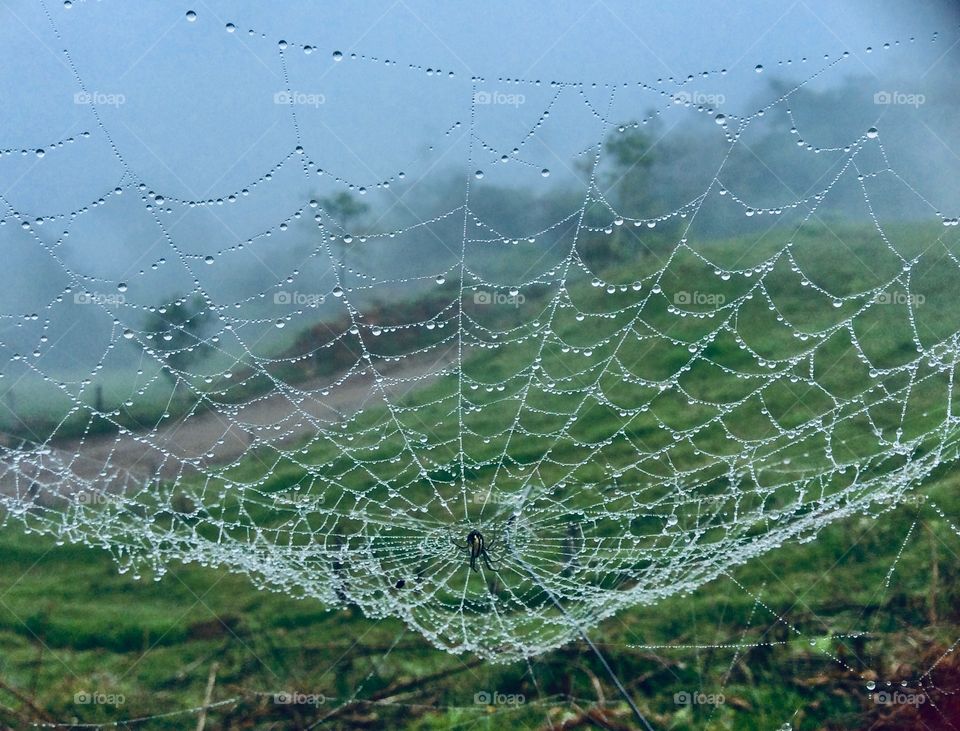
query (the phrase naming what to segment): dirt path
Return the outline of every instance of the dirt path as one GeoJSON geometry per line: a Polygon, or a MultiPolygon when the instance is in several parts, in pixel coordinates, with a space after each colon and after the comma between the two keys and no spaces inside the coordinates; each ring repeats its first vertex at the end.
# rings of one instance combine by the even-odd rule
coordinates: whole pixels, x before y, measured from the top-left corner
{"type": "Polygon", "coordinates": [[[433,382],[455,359],[455,352],[447,351],[430,359],[409,359],[381,370],[382,382],[377,384],[369,370],[353,376],[324,395],[330,380],[314,381],[286,387],[285,392],[275,391],[245,403],[224,405],[217,410],[203,410],[179,418],[176,422],[149,432],[99,435],[58,443],[40,451],[12,454],[17,464],[6,458],[7,468],[0,476],[0,489],[22,491],[26,476],[48,485],[59,483],[58,492],[69,493],[95,482],[101,490],[121,490],[131,480],[139,484],[154,478],[170,479],[181,475],[202,472],[205,464],[229,464],[248,451],[253,443],[282,446],[315,432],[319,426],[333,424],[367,406],[372,407],[383,404],[386,395],[393,403],[407,392],[433,382]],[[77,478],[73,487],[62,475],[67,468],[77,478]]]}

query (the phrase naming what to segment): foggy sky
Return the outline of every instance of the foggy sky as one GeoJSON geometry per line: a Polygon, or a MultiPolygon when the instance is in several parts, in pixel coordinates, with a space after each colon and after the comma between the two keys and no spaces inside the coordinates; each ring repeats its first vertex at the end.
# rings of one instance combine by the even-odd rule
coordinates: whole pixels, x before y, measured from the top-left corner
{"type": "MultiPolygon", "coordinates": [[[[566,2],[561,3],[376,1],[352,4],[243,2],[125,3],[114,0],[75,0],[71,3],[0,2],[0,148],[16,152],[0,157],[1,239],[7,265],[0,274],[0,314],[15,318],[40,309],[69,282],[61,264],[80,274],[87,288],[110,293],[122,281],[134,306],[155,304],[159,296],[193,290],[195,280],[220,303],[261,291],[287,275],[269,246],[290,248],[306,237],[299,223],[283,239],[275,226],[311,196],[345,190],[348,182],[369,189],[365,199],[376,211],[419,218],[435,214],[416,194],[459,170],[465,183],[480,168],[486,185],[522,186],[546,191],[579,181],[573,160],[610,131],[610,124],[658,111],[668,130],[692,118],[706,136],[720,134],[711,119],[669,104],[668,95],[692,74],[684,89],[702,96],[723,96],[716,108],[733,117],[750,113],[771,78],[802,81],[847,50],[851,58],[810,86],[819,89],[855,76],[875,80],[868,92],[924,90],[955,73],[958,14],[950,2],[732,2],[566,2]],[[203,257],[270,230],[272,240],[205,267],[203,257]],[[55,218],[24,232],[19,221],[68,213],[106,196],[106,203],[75,219],[55,218]],[[191,209],[171,202],[225,197],[246,187],[251,193],[232,204],[191,209]],[[145,211],[135,184],[168,197],[171,213],[145,211]],[[264,275],[245,293],[235,274],[252,268],[264,275]],[[498,154],[520,144],[522,161],[498,165],[498,154]],[[471,106],[476,92],[493,95],[504,103],[471,106]],[[295,117],[277,95],[293,95],[295,117]],[[307,158],[326,174],[302,171],[307,158]],[[40,251],[34,234],[50,249],[40,251]]],[[[956,187],[924,183],[927,158],[946,160],[957,178],[950,119],[924,120],[903,163],[937,208],[957,208],[956,187]]],[[[9,348],[18,338],[9,318],[0,324],[0,339],[9,348]]],[[[110,340],[108,329],[83,334],[97,350],[110,340]]],[[[879,110],[906,117],[911,109],[879,110]]]]}

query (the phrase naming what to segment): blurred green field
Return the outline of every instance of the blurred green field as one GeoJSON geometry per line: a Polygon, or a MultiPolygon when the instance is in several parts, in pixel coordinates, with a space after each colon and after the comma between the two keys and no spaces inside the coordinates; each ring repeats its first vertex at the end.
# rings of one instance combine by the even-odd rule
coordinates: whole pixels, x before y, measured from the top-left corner
{"type": "MultiPolygon", "coordinates": [[[[324,717],[329,728],[548,728],[600,707],[611,728],[632,728],[631,718],[591,652],[578,642],[530,661],[501,666],[441,653],[396,620],[371,621],[348,611],[327,612],[319,604],[254,590],[245,578],[210,569],[175,566],[160,583],[120,575],[106,552],[54,544],[49,538],[22,535],[11,525],[0,539],[0,720],[12,728],[24,728],[27,720],[96,723],[182,711],[202,705],[211,665],[218,664],[212,701],[230,701],[211,712],[210,728],[303,728],[324,717]],[[523,694],[525,704],[493,706],[475,703],[476,693],[523,694]],[[118,706],[75,703],[75,693],[121,694],[126,702],[118,706]],[[329,700],[317,706],[275,703],[275,693],[323,696],[329,700]]],[[[789,722],[796,729],[865,729],[884,708],[871,702],[866,679],[915,682],[960,635],[957,515],[959,477],[947,471],[920,491],[925,498],[880,515],[851,518],[828,527],[812,543],[786,546],[688,595],[671,598],[652,608],[625,611],[591,633],[644,712],[659,729],[772,729],[789,722]],[[676,705],[675,693],[724,694],[723,706],[676,705]],[[711,645],[744,644],[740,651],[711,645]]],[[[130,724],[130,728],[193,728],[193,713],[130,724]]]]}
{"type": "MultiPolygon", "coordinates": [[[[535,528],[550,533],[598,505],[626,522],[601,530],[630,532],[638,547],[657,549],[671,514],[680,533],[702,518],[639,471],[636,448],[615,439],[594,459],[588,446],[622,434],[655,456],[640,460],[647,475],[680,471],[711,505],[718,527],[730,508],[717,455],[733,455],[759,469],[738,485],[740,512],[758,516],[743,531],[762,531],[764,513],[790,505],[786,484],[826,470],[827,454],[839,464],[867,461],[879,478],[904,464],[884,457],[886,439],[921,437],[946,418],[952,372],[920,368],[907,380],[900,368],[924,349],[960,330],[960,311],[955,307],[957,235],[941,227],[887,227],[891,247],[913,263],[907,292],[924,297],[922,308],[894,303],[859,313],[851,326],[809,343],[792,333],[831,330],[861,311],[870,289],[898,275],[904,265],[872,228],[806,229],[795,235],[794,261],[781,258],[763,277],[771,297],[743,301],[731,336],[701,341],[722,315],[677,318],[668,305],[693,282],[709,302],[735,302],[758,281],[744,274],[784,246],[782,229],[761,237],[703,244],[674,258],[657,284],[665,294],[643,309],[643,323],[671,336],[622,344],[623,372],[595,376],[648,287],[630,287],[664,265],[656,255],[609,263],[602,276],[616,291],[581,281],[569,289],[577,307],[557,314],[555,329],[574,349],[543,351],[541,372],[565,394],[542,388],[522,417],[522,437],[509,435],[529,365],[540,344],[522,335],[504,347],[483,350],[465,362],[465,378],[505,387],[469,396],[481,408],[463,417],[471,436],[459,463],[458,379],[441,379],[411,394],[395,414],[371,408],[349,422],[349,445],[319,434],[284,455],[260,452],[213,480],[160,486],[145,512],[214,541],[212,517],[265,528],[275,544],[307,545],[316,529],[304,514],[335,516],[326,531],[349,535],[362,529],[343,502],[362,494],[367,510],[388,517],[412,504],[428,506],[431,520],[452,534],[478,522],[501,530],[535,466],[544,487],[566,479],[581,492],[549,494],[563,505],[535,528]],[[858,401],[875,430],[851,415],[828,449],[818,440],[795,441],[772,425],[803,425],[835,408],[833,398],[858,401]],[[820,360],[789,367],[812,369],[817,386],[797,396],[744,354],[743,343],[775,364],[815,349],[820,360]],[[610,408],[592,408],[563,441],[555,437],[571,414],[580,414],[586,388],[595,388],[629,408],[649,401],[648,409],[628,418],[610,408]],[[490,484],[500,453],[516,471],[497,477],[498,501],[457,501],[464,474],[474,486],[490,484]],[[404,439],[428,428],[431,436],[417,456],[432,469],[428,484],[412,469],[404,439]],[[638,384],[671,376],[696,402],[638,384]],[[614,471],[631,493],[617,498],[600,481],[614,471]],[[250,485],[241,498],[214,488],[232,484],[250,485]],[[296,505],[276,502],[296,487],[296,505]],[[687,435],[661,455],[675,431],[687,435]],[[799,286],[795,265],[815,286],[799,286]],[[694,349],[704,355],[684,371],[694,349]]],[[[174,566],[158,584],[119,573],[106,553],[21,534],[12,520],[0,537],[0,718],[15,729],[27,720],[96,723],[151,716],[140,728],[186,728],[196,723],[192,716],[155,717],[201,706],[212,666],[217,663],[210,728],[305,728],[317,721],[331,728],[541,728],[595,725],[631,729],[633,722],[592,654],[577,642],[524,662],[496,665],[439,652],[396,619],[368,620],[356,609],[328,611],[318,602],[254,589],[247,578],[210,568],[174,566]],[[124,696],[123,705],[76,703],[76,692],[124,696]],[[482,693],[523,696],[524,702],[484,703],[482,693]],[[278,692],[324,700],[316,704],[277,702],[278,692]]],[[[790,542],[692,591],[619,613],[590,633],[656,727],[680,729],[867,728],[890,710],[872,702],[865,682],[914,682],[957,637],[957,476],[942,467],[905,505],[874,504],[799,543],[790,542]],[[724,695],[724,703],[678,704],[682,694],[724,695]]],[[[388,587],[411,571],[409,551],[381,555],[383,576],[350,575],[350,581],[388,587]]],[[[627,554],[588,568],[577,581],[602,585],[610,571],[629,570],[627,554]]],[[[469,606],[464,632],[480,635],[492,627],[480,601],[469,606]]],[[[485,596],[489,587],[450,549],[475,598],[485,596]]],[[[825,495],[842,493],[849,484],[838,470],[822,483],[825,495]]],[[[560,574],[556,556],[541,555],[534,565],[543,575],[560,574]]],[[[931,453],[941,436],[919,440],[912,459],[931,453]]],[[[414,545],[423,535],[399,526],[391,537],[414,545]]],[[[505,584],[525,581],[514,566],[500,577],[505,584]]],[[[533,311],[546,300],[532,295],[523,306],[533,311]]]]}

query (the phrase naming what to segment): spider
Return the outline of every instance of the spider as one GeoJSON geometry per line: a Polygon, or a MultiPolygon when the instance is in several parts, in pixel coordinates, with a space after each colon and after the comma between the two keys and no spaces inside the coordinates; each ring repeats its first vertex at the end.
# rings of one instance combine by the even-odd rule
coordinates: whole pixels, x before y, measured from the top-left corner
{"type": "Polygon", "coordinates": [[[483,535],[480,531],[474,529],[467,534],[466,541],[466,545],[462,545],[451,539],[452,544],[462,550],[469,550],[470,556],[470,568],[477,571],[477,558],[481,559],[486,567],[494,573],[499,571],[492,565],[488,551],[493,546],[492,542],[488,545],[483,535]]]}

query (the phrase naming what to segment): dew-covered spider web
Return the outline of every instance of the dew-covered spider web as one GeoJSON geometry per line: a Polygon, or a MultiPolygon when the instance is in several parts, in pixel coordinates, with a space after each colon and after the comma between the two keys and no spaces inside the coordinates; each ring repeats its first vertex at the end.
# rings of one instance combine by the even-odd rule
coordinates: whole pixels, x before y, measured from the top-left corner
{"type": "MultiPolygon", "coordinates": [[[[36,30],[58,58],[64,112],[78,121],[61,139],[32,139],[30,129],[5,128],[0,177],[7,185],[32,170],[48,176],[40,208],[0,195],[0,237],[14,279],[32,281],[30,293],[1,299],[0,388],[6,408],[0,464],[4,524],[107,549],[125,571],[162,577],[170,562],[194,562],[245,574],[263,588],[402,621],[439,648],[505,661],[544,653],[624,609],[694,590],[732,568],[789,541],[815,540],[818,530],[845,515],[888,511],[958,450],[954,389],[960,327],[956,190],[939,185],[953,169],[939,155],[909,167],[910,120],[934,107],[898,103],[893,83],[875,75],[949,43],[935,35],[882,40],[872,48],[703,69],[667,76],[627,67],[613,80],[483,76],[337,47],[308,29],[287,28],[283,37],[246,21],[183,9],[170,33],[195,54],[182,86],[236,54],[252,54],[273,87],[233,76],[220,79],[224,118],[241,116],[244,101],[269,109],[269,144],[257,174],[235,185],[232,164],[195,190],[124,115],[149,109],[151,56],[123,83],[106,88],[70,49],[99,4],[44,8],[36,30]],[[384,168],[384,151],[416,126],[431,141],[410,146],[408,163],[384,168]],[[367,148],[346,143],[360,109],[374,115],[382,133],[367,148]],[[828,92],[883,55],[859,98],[828,92]],[[75,205],[55,180],[86,179],[85,197],[75,205]],[[486,550],[471,570],[467,534],[480,531],[486,550]],[[629,187],[658,170],[674,187],[629,187]],[[105,241],[106,257],[82,254],[105,241]]],[[[226,144],[208,129],[205,146],[226,144]]]]}

